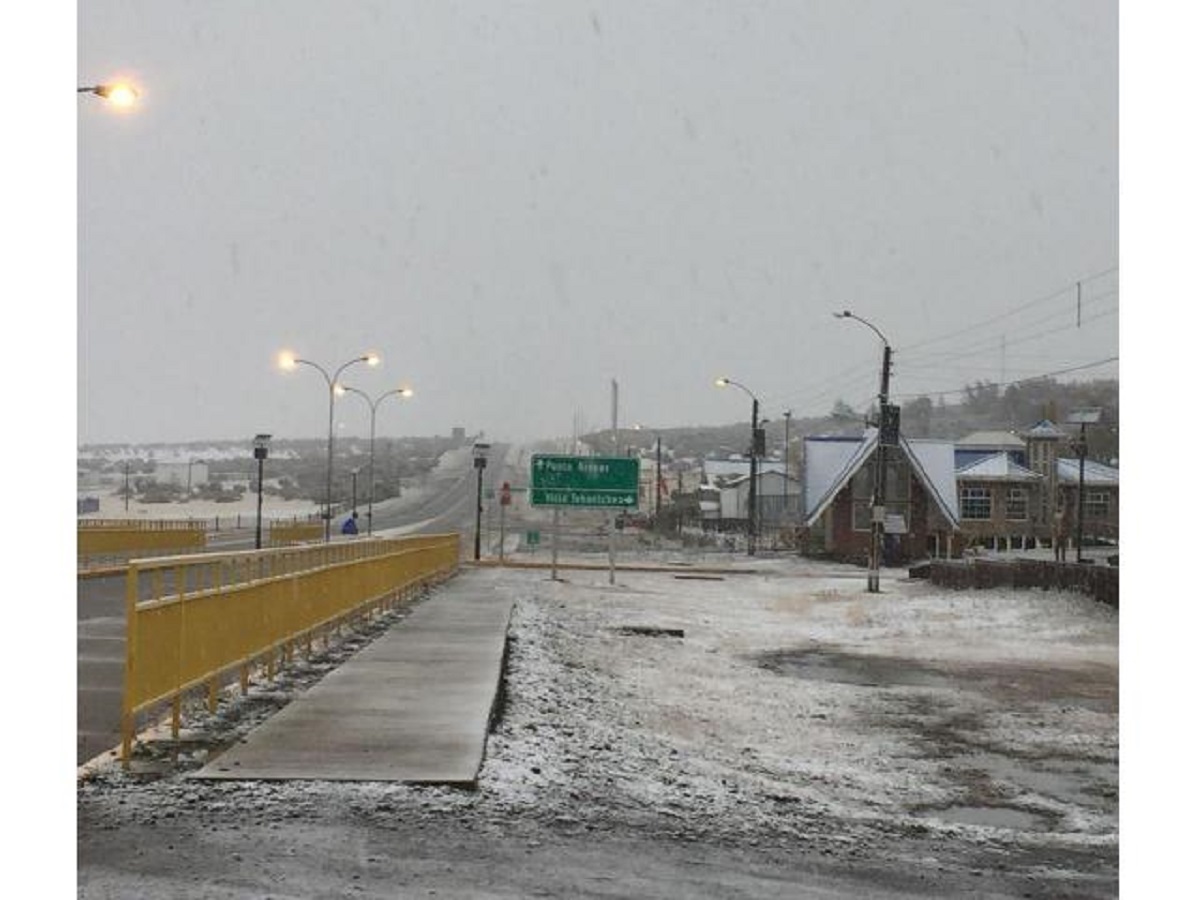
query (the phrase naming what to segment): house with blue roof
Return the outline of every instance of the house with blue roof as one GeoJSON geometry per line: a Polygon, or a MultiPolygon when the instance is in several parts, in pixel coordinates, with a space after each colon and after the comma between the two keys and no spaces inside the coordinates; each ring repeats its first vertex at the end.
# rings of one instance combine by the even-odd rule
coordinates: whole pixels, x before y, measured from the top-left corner
{"type": "MultiPolygon", "coordinates": [[[[870,428],[860,437],[805,437],[804,442],[804,533],[802,545],[806,553],[851,561],[866,561],[873,541],[871,504],[875,469],[879,456],[878,429],[870,428]]],[[[897,566],[913,560],[952,554],[959,528],[954,469],[954,446],[951,441],[901,438],[898,447],[887,448],[886,465],[884,563],[897,566]]]]}
{"type": "MultiPolygon", "coordinates": [[[[957,556],[970,545],[1012,550],[1054,545],[1057,540],[1074,547],[1079,486],[1079,460],[1062,454],[1071,448],[1070,435],[1053,422],[1041,421],[1019,435],[1008,432],[977,432],[958,442],[901,438],[898,447],[887,448],[884,564],[901,565],[916,559],[957,556]]],[[[805,553],[850,561],[866,561],[872,542],[872,499],[879,448],[877,430],[870,428],[861,437],[821,436],[803,438],[803,548],[805,553]]],[[[1116,540],[1118,533],[1118,470],[1092,460],[1084,460],[1084,539],[1116,540]]]]}

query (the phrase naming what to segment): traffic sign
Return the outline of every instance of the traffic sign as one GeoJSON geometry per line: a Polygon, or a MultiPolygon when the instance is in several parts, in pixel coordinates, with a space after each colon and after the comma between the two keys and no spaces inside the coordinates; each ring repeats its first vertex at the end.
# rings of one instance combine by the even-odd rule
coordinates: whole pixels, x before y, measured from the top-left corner
{"type": "Polygon", "coordinates": [[[587,457],[535,454],[531,462],[530,502],[532,506],[584,507],[635,509],[638,504],[638,482],[640,465],[637,459],[626,457],[587,457]]]}

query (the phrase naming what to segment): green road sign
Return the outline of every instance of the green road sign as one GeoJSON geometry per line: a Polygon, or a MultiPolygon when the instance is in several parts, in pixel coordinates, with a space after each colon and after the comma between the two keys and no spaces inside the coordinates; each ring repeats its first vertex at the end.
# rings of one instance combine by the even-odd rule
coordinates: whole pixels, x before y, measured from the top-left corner
{"type": "Polygon", "coordinates": [[[531,462],[530,504],[536,506],[585,507],[630,509],[638,506],[639,460],[626,457],[587,457],[535,454],[531,462]]]}

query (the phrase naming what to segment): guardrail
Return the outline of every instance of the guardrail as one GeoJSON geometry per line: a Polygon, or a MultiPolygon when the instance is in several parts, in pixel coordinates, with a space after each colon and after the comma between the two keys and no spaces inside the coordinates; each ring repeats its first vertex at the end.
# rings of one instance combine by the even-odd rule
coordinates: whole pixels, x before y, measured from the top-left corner
{"type": "Polygon", "coordinates": [[[300,523],[282,524],[272,523],[270,527],[268,543],[270,547],[276,547],[319,540],[324,536],[324,522],[315,523],[300,523]]]}
{"type": "Polygon", "coordinates": [[[187,518],[179,519],[117,519],[81,518],[77,520],[79,530],[105,529],[117,529],[143,531],[157,531],[206,529],[208,520],[187,518]]]}
{"type": "Polygon", "coordinates": [[[122,762],[128,766],[137,715],[170,702],[173,735],[178,738],[183,694],[207,686],[209,709],[215,712],[218,690],[237,671],[243,693],[247,692],[251,667],[262,663],[271,679],[277,663],[285,665],[301,643],[309,652],[313,639],[349,621],[407,600],[419,587],[452,576],[459,563],[459,534],[446,534],[388,540],[371,539],[314,546],[135,560],[129,564],[126,587],[127,650],[122,711],[122,762]]]}
{"type": "Polygon", "coordinates": [[[192,552],[206,548],[207,535],[202,525],[175,521],[163,522],[164,527],[141,527],[159,524],[150,522],[79,526],[77,533],[77,562],[80,569],[105,564],[123,563],[133,557],[178,552],[192,552]]]}

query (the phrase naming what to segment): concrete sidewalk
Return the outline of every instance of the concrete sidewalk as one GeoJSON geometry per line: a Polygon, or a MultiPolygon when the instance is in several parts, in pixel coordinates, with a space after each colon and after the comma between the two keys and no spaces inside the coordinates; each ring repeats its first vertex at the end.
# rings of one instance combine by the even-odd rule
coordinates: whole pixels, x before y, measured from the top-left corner
{"type": "Polygon", "coordinates": [[[191,777],[206,779],[271,780],[296,779],[345,781],[378,780],[473,786],[481,766],[490,716],[499,689],[507,629],[514,601],[499,595],[473,572],[462,572],[414,609],[412,614],[253,731],[245,742],[226,751],[191,777]]]}

